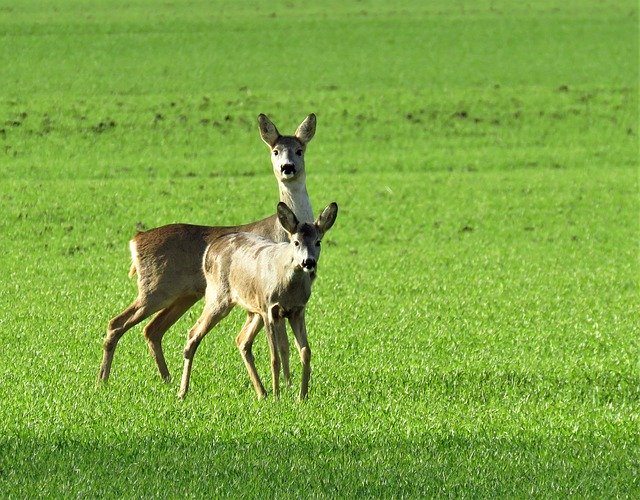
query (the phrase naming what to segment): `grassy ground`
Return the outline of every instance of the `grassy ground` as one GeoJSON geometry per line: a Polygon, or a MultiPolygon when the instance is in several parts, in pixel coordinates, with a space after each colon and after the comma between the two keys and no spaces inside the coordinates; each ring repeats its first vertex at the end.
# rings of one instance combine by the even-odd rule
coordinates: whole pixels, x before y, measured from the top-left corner
{"type": "MultiPolygon", "coordinates": [[[[0,298],[0,491],[2,496],[381,496],[639,496],[640,450],[638,115],[638,18],[636,2],[401,2],[339,2],[311,8],[283,3],[135,2],[0,2],[0,214],[2,292],[0,298]],[[273,212],[277,198],[266,149],[259,139],[255,119],[263,111],[288,133],[311,111],[318,114],[318,132],[307,153],[309,191],[316,211],[335,199],[342,207],[336,227],[328,235],[308,318],[314,360],[310,400],[300,405],[291,389],[278,401],[257,402],[233,340],[244,318],[234,312],[200,347],[188,400],[177,401],[177,383],[161,384],[138,328],[125,336],[117,349],[110,385],[94,389],[106,323],[133,299],[127,243],[138,221],[150,227],[176,221],[213,224],[246,222],[273,212]]],[[[179,376],[185,334],[200,312],[199,304],[165,336],[165,350],[173,377],[179,376]]],[[[259,372],[268,375],[267,347],[261,337],[255,346],[259,372]]]]}

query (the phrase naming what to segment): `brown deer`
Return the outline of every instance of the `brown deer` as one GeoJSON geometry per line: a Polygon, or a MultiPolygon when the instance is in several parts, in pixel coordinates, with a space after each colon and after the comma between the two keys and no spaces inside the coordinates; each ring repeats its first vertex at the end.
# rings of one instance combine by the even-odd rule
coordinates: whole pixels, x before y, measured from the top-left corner
{"type": "MultiPolygon", "coordinates": [[[[205,294],[206,282],[202,267],[203,257],[209,244],[221,236],[239,231],[252,233],[276,242],[288,242],[288,236],[275,215],[241,226],[205,226],[186,224],[172,224],[138,233],[130,242],[132,261],[130,276],[137,274],[138,295],[134,302],[109,322],[104,343],[104,351],[99,373],[99,380],[104,382],[108,380],[115,350],[119,340],[129,329],[154,314],[153,319],[144,327],[144,335],[162,378],[166,381],[170,381],[170,374],[163,354],[162,339],[166,331],[192,306],[205,294]]],[[[270,147],[273,170],[278,184],[280,200],[290,206],[300,222],[313,223],[313,214],[307,191],[304,156],[308,142],[314,137],[316,126],[316,116],[310,113],[300,125],[293,136],[282,136],[266,115],[260,113],[258,120],[261,138],[270,147]]],[[[262,316],[249,313],[240,335],[257,335],[263,324],[262,316]]],[[[285,334],[279,344],[283,360],[282,366],[285,378],[290,381],[288,361],[289,345],[285,334]]]]}
{"type": "MultiPolygon", "coordinates": [[[[245,309],[248,314],[259,315],[265,325],[270,349],[273,392],[275,397],[279,397],[279,381],[280,363],[278,350],[279,338],[286,335],[283,318],[288,318],[294,334],[302,365],[302,378],[299,398],[305,399],[308,392],[311,351],[308,344],[305,320],[305,307],[310,297],[320,255],[320,243],[323,236],[333,225],[339,208],[335,202],[325,208],[313,225],[299,222],[296,216],[285,203],[279,202],[277,209],[279,221],[289,237],[289,243],[277,243],[255,234],[241,232],[225,235],[212,242],[205,252],[203,267],[206,283],[205,305],[202,314],[189,333],[184,352],[185,359],[179,397],[184,398],[187,394],[194,355],[203,337],[237,305],[245,309]]],[[[257,330],[243,331],[237,338],[238,345],[258,398],[266,397],[266,392],[256,370],[251,349],[257,330]]]]}

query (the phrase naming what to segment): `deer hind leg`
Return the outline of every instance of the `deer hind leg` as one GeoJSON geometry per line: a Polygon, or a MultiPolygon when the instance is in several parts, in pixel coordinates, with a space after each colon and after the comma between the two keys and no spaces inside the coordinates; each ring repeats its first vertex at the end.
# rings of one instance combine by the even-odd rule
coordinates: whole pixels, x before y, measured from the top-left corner
{"type": "Polygon", "coordinates": [[[119,340],[128,330],[142,321],[146,318],[160,309],[162,305],[155,305],[151,302],[142,300],[139,298],[120,314],[115,317],[109,322],[106,335],[103,346],[103,357],[99,373],[99,380],[105,382],[108,380],[115,350],[119,340]]]}
{"type": "Polygon", "coordinates": [[[148,344],[150,353],[155,361],[162,379],[166,382],[170,381],[170,375],[163,352],[162,345],[162,339],[165,333],[193,304],[200,299],[196,296],[188,296],[179,298],[168,307],[160,311],[144,328],[144,335],[148,344]]]}
{"type": "Polygon", "coordinates": [[[283,321],[283,323],[280,334],[277,337],[278,350],[279,352],[282,368],[283,375],[286,383],[287,387],[291,387],[290,362],[290,347],[285,325],[283,321]]]}
{"type": "Polygon", "coordinates": [[[188,390],[194,355],[200,343],[206,334],[220,321],[227,315],[232,308],[232,305],[228,303],[207,303],[199,319],[189,332],[184,351],[184,365],[179,394],[179,399],[184,399],[188,390]]]}
{"type": "Polygon", "coordinates": [[[281,335],[286,335],[286,331],[284,329],[284,320],[281,318],[276,318],[274,314],[269,313],[269,317],[265,322],[267,337],[269,345],[271,358],[271,363],[272,385],[275,399],[279,397],[279,382],[280,368],[281,366],[278,345],[278,337],[281,335]]]}
{"type": "Polygon", "coordinates": [[[259,399],[266,397],[266,391],[260,379],[255,366],[254,357],[252,352],[252,348],[255,337],[263,325],[263,318],[258,314],[253,314],[249,313],[245,322],[240,332],[236,338],[236,344],[246,368],[257,395],[259,399]]]}

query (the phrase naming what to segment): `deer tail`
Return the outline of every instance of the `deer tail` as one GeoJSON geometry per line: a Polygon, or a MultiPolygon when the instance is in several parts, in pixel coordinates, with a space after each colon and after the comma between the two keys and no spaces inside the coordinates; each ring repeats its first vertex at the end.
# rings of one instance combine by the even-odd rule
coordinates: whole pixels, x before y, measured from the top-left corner
{"type": "Polygon", "coordinates": [[[137,272],[137,269],[135,263],[132,263],[128,274],[129,278],[133,277],[137,272]]]}

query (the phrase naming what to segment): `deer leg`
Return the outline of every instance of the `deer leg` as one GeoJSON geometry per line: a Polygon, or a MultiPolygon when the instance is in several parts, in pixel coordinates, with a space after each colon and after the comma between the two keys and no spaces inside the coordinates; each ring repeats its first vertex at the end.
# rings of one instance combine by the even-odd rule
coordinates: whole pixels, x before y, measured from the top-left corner
{"type": "Polygon", "coordinates": [[[272,384],[274,396],[275,398],[279,398],[279,385],[280,363],[278,348],[278,336],[283,328],[285,322],[280,318],[270,317],[265,322],[266,329],[271,358],[271,364],[272,384]]]}
{"type": "Polygon", "coordinates": [[[286,383],[287,387],[291,387],[290,362],[289,364],[290,355],[290,351],[289,342],[284,322],[283,322],[281,334],[278,335],[278,348],[280,356],[284,378],[286,383]]]}
{"type": "Polygon", "coordinates": [[[232,307],[229,303],[222,304],[212,303],[206,304],[202,314],[194,326],[189,332],[184,351],[184,365],[183,372],[179,394],[179,399],[184,399],[188,390],[190,377],[194,355],[200,343],[206,334],[221,320],[228,314],[232,307]]]}
{"type": "Polygon", "coordinates": [[[299,397],[302,400],[307,397],[311,371],[310,363],[311,357],[311,351],[308,343],[304,310],[303,309],[291,315],[290,319],[290,323],[295,336],[296,346],[299,352],[302,365],[302,376],[301,387],[299,397]]]}
{"type": "Polygon", "coordinates": [[[100,381],[105,382],[108,380],[115,350],[118,342],[123,335],[131,328],[161,308],[139,298],[126,308],[122,313],[115,317],[109,322],[106,335],[103,346],[103,357],[98,377],[100,381]]]}
{"type": "Polygon", "coordinates": [[[252,351],[252,347],[255,337],[262,327],[263,323],[262,317],[258,314],[248,314],[246,321],[236,339],[236,344],[243,360],[254,388],[259,399],[266,397],[266,391],[260,379],[255,366],[254,357],[252,351]]]}
{"type": "Polygon", "coordinates": [[[155,361],[161,376],[165,382],[169,382],[171,377],[164,356],[162,346],[162,339],[165,333],[200,297],[195,296],[180,297],[172,304],[158,313],[144,328],[144,335],[148,344],[150,353],[155,361]]]}

